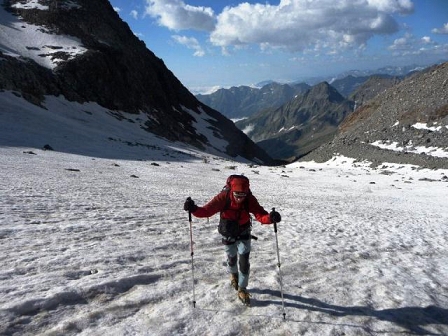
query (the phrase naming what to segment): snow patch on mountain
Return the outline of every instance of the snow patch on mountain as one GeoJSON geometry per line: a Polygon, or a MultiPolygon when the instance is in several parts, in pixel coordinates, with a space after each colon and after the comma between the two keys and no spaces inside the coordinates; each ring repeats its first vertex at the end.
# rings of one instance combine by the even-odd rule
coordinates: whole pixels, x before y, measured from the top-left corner
{"type": "MultiPolygon", "coordinates": [[[[20,20],[0,6],[0,50],[6,55],[19,58],[19,57],[30,58],[43,67],[50,69],[54,69],[59,63],[76,57],[88,51],[77,37],[56,34],[40,26],[30,24],[20,20]]],[[[45,10],[47,6],[43,6],[36,2],[28,2],[23,4],[16,4],[13,6],[29,9],[33,8],[45,10]]]]}

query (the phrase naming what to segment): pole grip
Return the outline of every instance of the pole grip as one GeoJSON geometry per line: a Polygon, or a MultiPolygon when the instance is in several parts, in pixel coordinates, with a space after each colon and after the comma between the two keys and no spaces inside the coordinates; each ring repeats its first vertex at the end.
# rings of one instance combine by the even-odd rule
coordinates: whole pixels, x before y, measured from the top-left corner
{"type": "MultiPolygon", "coordinates": [[[[274,221],[273,223],[274,227],[274,232],[277,233],[277,222],[274,221]]],[[[272,212],[275,212],[275,207],[273,207],[272,210],[272,212]]]]}
{"type": "MultiPolygon", "coordinates": [[[[188,210],[188,216],[190,224],[191,224],[192,221],[191,210],[188,210]]],[[[191,197],[189,197],[188,196],[187,201],[191,201],[191,197]]]]}

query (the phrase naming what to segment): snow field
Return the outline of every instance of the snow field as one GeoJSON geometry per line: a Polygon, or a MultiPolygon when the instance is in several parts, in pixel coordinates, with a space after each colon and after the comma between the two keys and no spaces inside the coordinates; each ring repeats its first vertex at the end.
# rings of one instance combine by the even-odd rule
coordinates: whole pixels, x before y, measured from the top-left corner
{"type": "Polygon", "coordinates": [[[209,156],[208,164],[177,151],[167,158],[150,161],[107,159],[37,150],[27,155],[27,148],[1,147],[1,171],[0,235],[2,252],[0,331],[6,334],[63,335],[297,335],[444,334],[448,333],[447,234],[448,212],[445,205],[448,184],[443,179],[447,172],[389,166],[383,169],[371,170],[367,164],[338,159],[325,164],[299,163],[283,167],[254,167],[209,156]],[[243,173],[250,178],[252,191],[267,210],[275,207],[283,217],[278,229],[286,320],[283,315],[273,226],[254,223],[252,233],[260,238],[252,243],[250,291],[253,303],[251,308],[244,307],[237,299],[224,268],[225,255],[216,230],[217,216],[209,220],[193,218],[194,260],[196,309],[192,304],[193,298],[188,215],[182,210],[184,199],[189,195],[201,206],[221,189],[227,176],[234,173],[243,173]]]}

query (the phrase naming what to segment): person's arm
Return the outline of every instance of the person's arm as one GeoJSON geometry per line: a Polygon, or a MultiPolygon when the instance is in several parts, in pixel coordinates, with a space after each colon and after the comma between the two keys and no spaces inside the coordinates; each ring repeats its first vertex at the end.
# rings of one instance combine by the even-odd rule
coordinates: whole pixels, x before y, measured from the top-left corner
{"type": "Polygon", "coordinates": [[[250,212],[255,216],[256,220],[263,224],[272,224],[269,213],[261,206],[256,198],[256,197],[251,194],[249,200],[249,212],[250,212]]]}
{"type": "Polygon", "coordinates": [[[225,196],[226,197],[225,193],[220,193],[217,195],[211,200],[208,203],[201,207],[197,207],[197,209],[191,213],[196,217],[201,218],[210,217],[221,211],[225,206],[226,200],[225,196]]]}

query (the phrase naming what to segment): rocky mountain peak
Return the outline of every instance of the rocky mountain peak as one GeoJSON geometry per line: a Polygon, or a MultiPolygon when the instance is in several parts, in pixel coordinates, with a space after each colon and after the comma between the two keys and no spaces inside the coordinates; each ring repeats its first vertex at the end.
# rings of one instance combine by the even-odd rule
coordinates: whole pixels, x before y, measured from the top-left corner
{"type": "Polygon", "coordinates": [[[310,88],[310,89],[306,94],[306,96],[312,98],[310,99],[317,100],[321,99],[323,100],[327,100],[332,103],[340,103],[344,101],[345,99],[335,88],[328,83],[326,82],[322,82],[310,88]]]}
{"type": "Polygon", "coordinates": [[[269,156],[241,132],[228,120],[216,111],[201,103],[190,93],[165,65],[163,61],[146,48],[145,44],[134,35],[127,24],[122,21],[112,7],[108,0],[45,0],[33,1],[9,0],[4,2],[2,10],[2,20],[6,20],[4,34],[10,34],[2,40],[9,41],[0,49],[3,60],[0,65],[0,89],[20,92],[27,100],[44,107],[45,95],[62,96],[71,101],[76,101],[80,103],[93,102],[112,110],[133,113],[146,113],[150,119],[144,126],[148,131],[172,141],[184,142],[201,149],[213,148],[214,139],[228,142],[225,155],[240,156],[265,163],[272,162],[269,156]],[[202,133],[194,125],[200,120],[207,120],[210,131],[208,136],[202,133]],[[29,34],[39,34],[39,38],[34,38],[29,34]],[[62,44],[61,40],[70,41],[62,44]]]}
{"type": "Polygon", "coordinates": [[[298,94],[291,100],[277,108],[266,109],[258,112],[246,119],[236,123],[239,128],[246,130],[249,136],[268,152],[272,157],[288,160],[292,160],[313,150],[333,137],[339,124],[352,110],[352,103],[347,100],[325,81],[310,88],[304,94],[298,94]]]}

